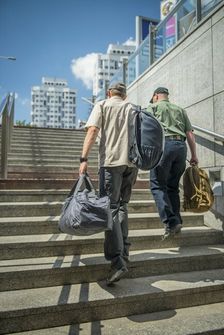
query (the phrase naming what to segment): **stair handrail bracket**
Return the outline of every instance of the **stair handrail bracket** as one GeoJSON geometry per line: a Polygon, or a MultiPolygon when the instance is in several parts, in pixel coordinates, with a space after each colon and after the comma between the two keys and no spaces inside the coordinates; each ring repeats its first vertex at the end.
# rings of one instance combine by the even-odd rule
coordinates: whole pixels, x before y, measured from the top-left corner
{"type": "Polygon", "coordinates": [[[7,179],[8,171],[8,154],[10,150],[10,146],[11,142],[13,128],[14,122],[14,105],[15,97],[14,93],[9,93],[5,98],[2,103],[0,107],[1,123],[1,178],[3,179],[7,179]]]}

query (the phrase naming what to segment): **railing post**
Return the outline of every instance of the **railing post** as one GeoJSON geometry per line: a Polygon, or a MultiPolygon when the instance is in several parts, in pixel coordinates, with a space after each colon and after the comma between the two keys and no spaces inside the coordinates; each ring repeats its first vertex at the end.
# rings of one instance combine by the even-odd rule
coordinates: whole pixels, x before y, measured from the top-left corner
{"type": "Polygon", "coordinates": [[[196,15],[197,23],[198,23],[200,22],[202,17],[201,12],[202,12],[201,7],[202,7],[201,4],[201,0],[196,0],[196,15]]]}
{"type": "Polygon", "coordinates": [[[149,65],[150,65],[154,63],[154,50],[155,34],[155,26],[151,24],[149,26],[149,59],[150,57],[149,61],[149,65]]]}
{"type": "Polygon", "coordinates": [[[8,171],[8,153],[10,149],[11,140],[12,136],[12,132],[14,120],[14,94],[12,95],[8,94],[4,102],[4,104],[1,111],[2,119],[1,141],[1,178],[3,179],[7,179],[8,171]]]}
{"type": "Polygon", "coordinates": [[[15,101],[15,97],[13,93],[10,97],[11,97],[11,102],[9,118],[9,150],[11,146],[12,132],[14,124],[14,111],[15,101]]]}
{"type": "Polygon", "coordinates": [[[8,117],[8,113],[9,95],[7,98],[7,101],[4,108],[2,112],[2,125],[1,144],[1,178],[3,179],[7,179],[7,161],[8,143],[8,127],[7,122],[8,117]]]}
{"type": "Polygon", "coordinates": [[[107,94],[109,85],[109,81],[105,81],[104,90],[104,99],[108,98],[107,97],[107,94]]]}
{"type": "Polygon", "coordinates": [[[128,61],[127,59],[123,59],[122,68],[123,80],[123,82],[126,86],[127,76],[127,71],[128,61]]]}

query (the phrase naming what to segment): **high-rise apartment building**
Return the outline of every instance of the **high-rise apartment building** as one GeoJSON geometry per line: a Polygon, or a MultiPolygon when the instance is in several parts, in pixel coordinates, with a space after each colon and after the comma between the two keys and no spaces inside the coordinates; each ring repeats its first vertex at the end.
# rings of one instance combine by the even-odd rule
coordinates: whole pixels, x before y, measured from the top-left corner
{"type": "Polygon", "coordinates": [[[31,104],[32,108],[31,115],[31,125],[40,127],[53,128],[76,128],[76,90],[69,88],[66,80],[64,79],[42,77],[42,86],[33,86],[31,93],[31,104]]]}
{"type": "Polygon", "coordinates": [[[136,48],[135,45],[117,44],[109,44],[106,54],[98,54],[96,65],[96,74],[93,81],[93,96],[97,96],[100,91],[107,86],[111,79],[122,65],[124,59],[128,59],[134,52],[136,48]]]}

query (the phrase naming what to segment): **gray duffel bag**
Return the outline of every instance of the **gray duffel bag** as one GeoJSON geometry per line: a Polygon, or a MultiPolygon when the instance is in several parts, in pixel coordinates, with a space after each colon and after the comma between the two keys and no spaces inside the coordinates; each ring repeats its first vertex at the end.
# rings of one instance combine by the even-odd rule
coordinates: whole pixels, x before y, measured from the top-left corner
{"type": "Polygon", "coordinates": [[[95,234],[107,230],[112,230],[112,216],[110,208],[110,200],[108,196],[100,197],[98,196],[94,187],[88,175],[86,174],[80,176],[75,185],[74,185],[63,206],[61,216],[59,222],[59,230],[64,233],[75,235],[85,236],[95,234]]]}

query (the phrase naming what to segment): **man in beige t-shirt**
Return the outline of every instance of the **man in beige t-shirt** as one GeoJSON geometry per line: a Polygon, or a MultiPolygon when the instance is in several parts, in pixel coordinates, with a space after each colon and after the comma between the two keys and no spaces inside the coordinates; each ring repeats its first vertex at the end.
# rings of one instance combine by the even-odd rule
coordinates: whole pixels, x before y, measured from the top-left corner
{"type": "Polygon", "coordinates": [[[122,277],[127,271],[126,261],[128,261],[129,249],[130,244],[128,240],[128,218],[127,205],[130,199],[132,188],[136,180],[138,170],[133,164],[129,162],[128,156],[130,144],[130,135],[133,124],[134,113],[133,106],[129,103],[125,101],[126,95],[126,86],[122,83],[117,83],[110,86],[108,93],[109,99],[98,102],[94,107],[86,125],[87,133],[83,146],[82,157],[80,157],[80,174],[87,173],[87,166],[88,154],[98,135],[100,136],[99,151],[100,168],[99,175],[99,180],[100,196],[107,195],[110,197],[113,222],[113,230],[105,232],[104,253],[107,260],[111,261],[111,270],[107,279],[107,285],[111,285],[122,277]]]}

